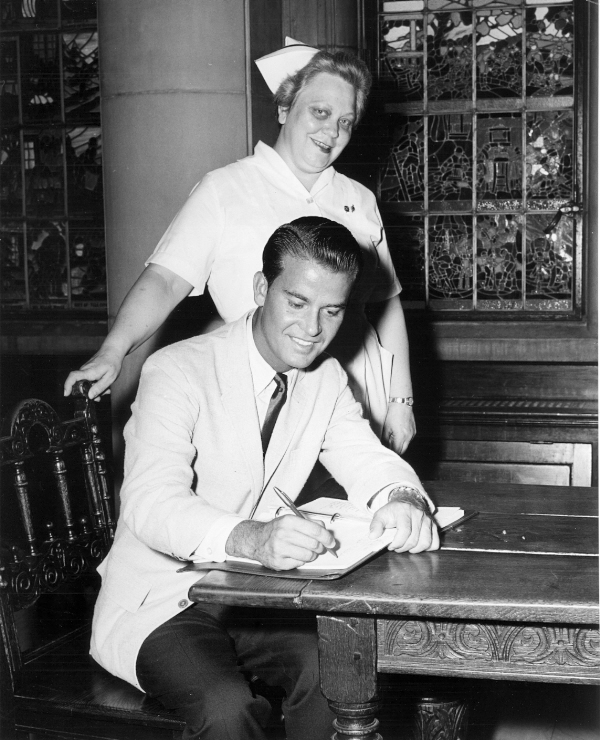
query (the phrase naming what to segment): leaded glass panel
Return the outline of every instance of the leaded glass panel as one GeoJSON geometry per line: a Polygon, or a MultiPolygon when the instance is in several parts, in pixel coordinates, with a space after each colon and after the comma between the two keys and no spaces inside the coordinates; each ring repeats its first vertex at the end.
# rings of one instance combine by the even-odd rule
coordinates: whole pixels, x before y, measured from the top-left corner
{"type": "Polygon", "coordinates": [[[2,268],[2,304],[5,309],[106,309],[102,165],[96,0],[3,0],[0,9],[2,24],[0,66],[2,129],[0,144],[0,189],[2,268]]]}
{"type": "Polygon", "coordinates": [[[463,202],[457,208],[467,208],[471,207],[473,168],[472,154],[473,150],[471,116],[457,113],[451,113],[443,115],[429,116],[428,157],[429,201],[431,209],[447,210],[450,202],[463,202]]]}
{"type": "Polygon", "coordinates": [[[0,48],[0,111],[3,128],[18,124],[19,118],[19,65],[18,58],[19,54],[18,43],[18,38],[5,37],[0,48]]]}
{"type": "Polygon", "coordinates": [[[53,128],[38,129],[28,128],[23,130],[23,140],[29,155],[26,163],[25,176],[25,203],[27,212],[35,213],[36,217],[45,216],[63,216],[65,212],[64,157],[61,131],[53,128]]]}
{"type": "Polygon", "coordinates": [[[101,308],[106,303],[106,282],[104,230],[97,228],[92,228],[85,222],[71,222],[70,226],[69,241],[70,264],[69,265],[72,302],[76,308],[101,308]]]}
{"type": "Polygon", "coordinates": [[[511,214],[496,214],[477,217],[477,305],[480,310],[514,310],[523,308],[522,277],[522,217],[511,214]]]}
{"type": "Polygon", "coordinates": [[[425,226],[423,216],[414,216],[398,213],[391,216],[386,226],[386,233],[389,240],[403,245],[401,250],[393,250],[392,255],[397,274],[402,276],[402,301],[406,304],[414,303],[417,305],[425,300],[426,293],[425,270],[425,226]]]}
{"type": "Polygon", "coordinates": [[[503,208],[507,199],[520,199],[522,195],[522,115],[515,114],[495,115],[482,114],[477,119],[477,170],[476,189],[479,200],[494,199],[497,208],[503,208]]]}
{"type": "Polygon", "coordinates": [[[404,299],[422,301],[432,309],[468,311],[483,316],[509,311],[512,316],[532,311],[538,314],[572,311],[581,305],[580,285],[574,278],[581,269],[580,216],[567,213],[557,222],[557,210],[578,204],[580,175],[576,157],[576,102],[574,96],[575,13],[573,2],[534,0],[400,0],[380,3],[378,68],[391,135],[389,154],[381,160],[379,195],[386,225],[395,224],[389,234],[390,248],[402,282],[411,285],[404,299]],[[406,248],[410,256],[397,256],[406,248]]]}
{"type": "Polygon", "coordinates": [[[79,33],[63,34],[63,64],[65,116],[67,121],[72,122],[83,120],[92,116],[99,118],[100,98],[99,90],[98,41],[96,31],[86,31],[79,33]]]}
{"type": "Polygon", "coordinates": [[[21,80],[23,117],[25,122],[47,124],[54,121],[61,123],[61,103],[60,64],[58,38],[56,33],[32,33],[21,36],[20,50],[21,62],[21,80]]]}
{"type": "Polygon", "coordinates": [[[22,155],[21,140],[18,131],[8,130],[0,136],[0,210],[4,217],[21,216],[23,211],[22,184],[22,155]]]}
{"type": "Polygon", "coordinates": [[[541,97],[573,94],[573,35],[574,31],[572,6],[555,6],[545,7],[527,8],[526,15],[527,20],[526,37],[527,50],[525,66],[526,72],[527,95],[541,97]]]}
{"type": "Polygon", "coordinates": [[[471,308],[473,293],[473,263],[472,226],[470,218],[456,215],[430,216],[429,223],[429,243],[428,282],[430,303],[434,306],[458,310],[471,308]]]}
{"type": "Polygon", "coordinates": [[[394,132],[391,150],[383,170],[381,180],[381,197],[383,201],[421,203],[423,202],[425,190],[424,177],[424,120],[420,117],[408,117],[400,121],[394,132]]]}
{"type": "Polygon", "coordinates": [[[523,40],[522,36],[523,18],[521,9],[508,8],[500,10],[489,10],[478,13],[475,18],[476,42],[476,92],[478,99],[521,97],[523,87],[522,70],[522,55],[523,40]]]}
{"type": "Polygon", "coordinates": [[[571,309],[571,298],[573,287],[573,222],[569,219],[561,220],[548,239],[544,231],[547,225],[547,217],[539,215],[530,215],[527,222],[526,267],[526,300],[528,310],[545,311],[562,311],[571,309]]]}
{"type": "Polygon", "coordinates": [[[63,23],[82,24],[87,23],[91,23],[95,25],[97,12],[96,5],[96,0],[61,0],[61,16],[63,23]]]}
{"type": "Polygon", "coordinates": [[[64,306],[67,298],[67,279],[66,242],[65,237],[66,223],[57,221],[43,221],[29,227],[28,235],[27,252],[29,289],[32,306],[51,308],[64,306]]]}
{"type": "Polygon", "coordinates": [[[573,197],[573,115],[571,111],[543,111],[527,115],[527,152],[526,161],[527,183],[527,197],[531,199],[537,198],[550,199],[569,199],[573,197]]]}
{"type": "Polygon", "coordinates": [[[26,260],[25,260],[23,227],[21,223],[8,221],[0,227],[1,271],[2,300],[5,305],[21,305],[26,299],[27,294],[26,279],[26,260]]]}
{"type": "Polygon", "coordinates": [[[392,82],[407,100],[420,100],[423,96],[423,19],[411,17],[397,19],[392,17],[383,20],[380,30],[383,52],[380,58],[380,66],[379,70],[380,78],[392,82]]]}
{"type": "Polygon", "coordinates": [[[428,16],[428,45],[427,58],[428,80],[428,100],[468,100],[472,97],[471,82],[472,52],[473,41],[472,36],[472,26],[470,14],[454,12],[433,14],[428,16]]]}

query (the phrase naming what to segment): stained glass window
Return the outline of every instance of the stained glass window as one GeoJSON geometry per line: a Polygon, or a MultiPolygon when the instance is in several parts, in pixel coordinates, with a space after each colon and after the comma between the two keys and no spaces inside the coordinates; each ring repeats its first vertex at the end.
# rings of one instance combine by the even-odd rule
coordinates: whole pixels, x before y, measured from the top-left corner
{"type": "Polygon", "coordinates": [[[2,119],[0,141],[0,229],[2,304],[4,311],[53,310],[106,310],[106,290],[102,170],[102,140],[100,120],[97,20],[96,0],[1,0],[0,102],[2,119]]]}
{"type": "Polygon", "coordinates": [[[376,77],[391,136],[389,149],[382,159],[379,176],[379,196],[393,256],[404,288],[403,298],[410,305],[446,312],[459,311],[482,318],[503,313],[510,316],[576,314],[581,302],[580,168],[578,164],[578,112],[575,93],[576,3],[551,0],[380,0],[377,26],[376,77]]]}

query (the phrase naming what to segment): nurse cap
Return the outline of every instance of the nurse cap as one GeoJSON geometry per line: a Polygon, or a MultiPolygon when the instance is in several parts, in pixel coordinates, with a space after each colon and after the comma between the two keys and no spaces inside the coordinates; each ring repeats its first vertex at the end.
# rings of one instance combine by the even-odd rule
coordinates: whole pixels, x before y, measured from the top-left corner
{"type": "Polygon", "coordinates": [[[289,76],[294,74],[305,66],[319,50],[313,47],[308,46],[289,37],[285,37],[285,47],[255,60],[257,66],[272,93],[275,94],[281,83],[289,76]]]}

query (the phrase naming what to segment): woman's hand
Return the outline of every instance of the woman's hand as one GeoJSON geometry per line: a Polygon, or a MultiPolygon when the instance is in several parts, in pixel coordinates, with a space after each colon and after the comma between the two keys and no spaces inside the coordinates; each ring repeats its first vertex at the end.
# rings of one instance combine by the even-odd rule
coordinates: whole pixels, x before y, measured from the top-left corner
{"type": "Polygon", "coordinates": [[[109,392],[109,388],[119,375],[123,362],[124,356],[116,350],[102,348],[78,370],[70,372],[64,384],[64,395],[69,396],[75,383],[82,380],[95,381],[88,394],[89,398],[98,400],[102,394],[109,392]]]}
{"type": "Polygon", "coordinates": [[[125,298],[117,314],[114,325],[99,351],[78,370],[70,373],[64,384],[64,396],[70,395],[74,383],[81,380],[95,381],[89,392],[89,399],[98,398],[109,389],[120,373],[125,356],[142,344],[156,332],[176,305],[192,291],[191,284],[170,270],[159,265],[150,264],[142,273],[125,298]]]}
{"type": "Polygon", "coordinates": [[[398,403],[389,403],[386,417],[383,429],[382,442],[400,456],[405,452],[416,433],[416,425],[412,408],[406,404],[398,403]]]}

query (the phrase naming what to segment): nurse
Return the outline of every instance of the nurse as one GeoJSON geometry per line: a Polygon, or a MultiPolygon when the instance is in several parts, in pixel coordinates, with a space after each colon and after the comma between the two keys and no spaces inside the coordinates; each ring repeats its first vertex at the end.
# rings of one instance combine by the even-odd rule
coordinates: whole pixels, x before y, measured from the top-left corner
{"type": "Polygon", "coordinates": [[[353,55],[342,52],[328,53],[286,38],[286,47],[256,62],[274,96],[281,129],[274,148],[259,141],[253,155],[207,174],[195,188],[165,233],[120,308],[113,327],[98,352],[78,370],[70,373],[65,383],[65,396],[77,380],[91,380],[90,399],[104,393],[119,375],[124,357],[152,336],[184,297],[202,294],[207,287],[223,320],[232,322],[253,307],[253,276],[261,267],[262,249],[277,227],[302,216],[322,216],[346,225],[362,248],[365,266],[337,339],[329,349],[347,371],[352,389],[377,435],[397,453],[402,454],[415,434],[407,334],[399,295],[401,288],[393,268],[374,194],[355,181],[337,172],[332,166],[346,146],[365,108],[372,78],[365,64],[353,55]],[[377,318],[373,327],[367,320],[364,308],[368,302],[377,318]]]}

